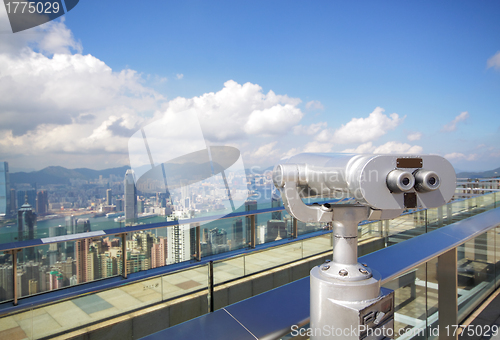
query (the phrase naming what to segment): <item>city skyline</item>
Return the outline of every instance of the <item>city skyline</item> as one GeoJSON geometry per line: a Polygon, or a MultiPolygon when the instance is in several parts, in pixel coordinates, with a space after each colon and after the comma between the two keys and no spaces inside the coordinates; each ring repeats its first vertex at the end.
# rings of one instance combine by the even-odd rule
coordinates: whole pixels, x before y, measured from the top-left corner
{"type": "MultiPolygon", "coordinates": [[[[182,118],[182,112],[189,108],[196,112],[207,145],[230,145],[240,150],[246,167],[258,165],[264,168],[277,163],[281,157],[305,151],[332,152],[439,154],[446,157],[460,170],[474,171],[494,169],[500,166],[499,132],[500,44],[496,33],[500,28],[497,18],[500,8],[498,3],[411,4],[395,2],[376,4],[366,1],[357,4],[321,2],[309,5],[279,2],[265,5],[267,11],[262,11],[259,2],[246,4],[193,2],[196,12],[187,4],[157,2],[155,12],[134,12],[127,6],[121,16],[111,16],[114,4],[90,2],[80,5],[62,18],[16,34],[9,33],[5,8],[0,8],[0,23],[4,39],[0,43],[0,58],[5,67],[0,74],[0,83],[6,92],[0,101],[0,153],[13,169],[38,170],[50,165],[104,169],[129,164],[128,140],[134,133],[171,115],[182,118]],[[114,33],[106,28],[111,24],[124,28],[114,33]],[[139,25],[122,25],[133,16],[139,25]],[[88,25],[90,17],[96,25],[88,25]]],[[[184,124],[175,122],[181,132],[184,124]]]]}

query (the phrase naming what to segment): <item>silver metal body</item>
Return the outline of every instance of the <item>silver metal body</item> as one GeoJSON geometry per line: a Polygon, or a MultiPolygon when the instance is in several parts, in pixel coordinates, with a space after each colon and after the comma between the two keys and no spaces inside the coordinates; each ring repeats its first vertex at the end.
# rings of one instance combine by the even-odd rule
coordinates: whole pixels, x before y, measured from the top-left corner
{"type": "Polygon", "coordinates": [[[398,216],[407,208],[433,208],[446,204],[452,197],[455,191],[456,181],[455,171],[449,162],[440,156],[323,154],[299,154],[277,165],[273,173],[274,184],[280,190],[285,208],[296,219],[306,222],[333,222],[333,260],[311,269],[310,281],[311,287],[310,324],[314,334],[310,339],[330,339],[336,338],[351,339],[379,339],[392,336],[393,292],[380,289],[380,276],[365,265],[357,262],[358,224],[364,220],[390,219],[398,216]],[[350,198],[355,204],[342,204],[306,205],[301,199],[316,196],[341,199],[350,198]]]}

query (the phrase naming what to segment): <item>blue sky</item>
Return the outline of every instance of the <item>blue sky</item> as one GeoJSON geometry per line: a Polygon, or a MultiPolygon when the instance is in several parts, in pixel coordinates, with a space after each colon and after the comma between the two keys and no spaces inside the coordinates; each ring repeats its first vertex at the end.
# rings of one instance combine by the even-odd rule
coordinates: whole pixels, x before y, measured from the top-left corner
{"type": "MultiPolygon", "coordinates": [[[[200,112],[210,106],[214,115],[201,117],[199,121],[210,144],[231,144],[241,149],[246,165],[270,166],[284,156],[303,151],[326,152],[394,152],[436,154],[446,156],[459,170],[486,170],[500,167],[500,39],[500,2],[364,1],[318,1],[314,2],[280,1],[225,2],[221,1],[152,1],[148,2],[83,0],[61,20],[15,34],[7,32],[5,15],[1,13],[0,59],[3,53],[5,69],[0,66],[0,88],[15,89],[10,82],[16,83],[33,102],[27,106],[25,98],[17,107],[15,100],[0,100],[0,109],[3,113],[0,149],[13,168],[39,169],[52,164],[73,167],[103,168],[127,164],[126,139],[141,127],[150,124],[167,112],[174,114],[189,105],[195,105],[200,112]],[[72,98],[73,106],[58,97],[62,90],[51,96],[52,86],[29,70],[41,63],[41,68],[68,83],[82,82],[64,98],[72,98]],[[14,118],[32,114],[29,107],[36,107],[37,116],[20,123],[14,118]],[[181,104],[178,96],[201,104],[181,104]],[[284,98],[271,100],[269,91],[284,98]],[[87,67],[85,77],[78,72],[87,67]],[[34,53],[27,57],[25,48],[34,53]],[[221,104],[220,112],[212,108],[221,104]]],[[[7,90],[11,98],[19,97],[18,92],[7,90]]],[[[73,85],[63,87],[70,92],[73,85]]]]}

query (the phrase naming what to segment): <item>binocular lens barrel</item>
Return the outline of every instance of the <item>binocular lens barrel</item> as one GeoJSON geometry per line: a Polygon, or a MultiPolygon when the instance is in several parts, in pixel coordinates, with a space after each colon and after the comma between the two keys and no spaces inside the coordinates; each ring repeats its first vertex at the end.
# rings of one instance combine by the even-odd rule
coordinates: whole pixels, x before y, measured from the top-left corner
{"type": "Polygon", "coordinates": [[[386,182],[389,189],[394,193],[400,193],[408,191],[412,189],[415,183],[415,178],[410,172],[401,170],[393,170],[388,174],[386,182]]]}
{"type": "Polygon", "coordinates": [[[415,182],[415,189],[419,192],[428,192],[437,190],[440,186],[440,179],[438,175],[434,171],[422,170],[418,170],[414,172],[415,182]]]}

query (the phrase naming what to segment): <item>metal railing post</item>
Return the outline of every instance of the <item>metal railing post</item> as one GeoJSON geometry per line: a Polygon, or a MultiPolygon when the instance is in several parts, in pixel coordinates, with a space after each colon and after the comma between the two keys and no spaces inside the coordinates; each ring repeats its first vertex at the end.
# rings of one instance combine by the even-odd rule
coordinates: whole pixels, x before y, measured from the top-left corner
{"type": "Polygon", "coordinates": [[[213,265],[213,261],[208,262],[208,312],[213,312],[214,310],[214,278],[213,265]]]}
{"type": "Polygon", "coordinates": [[[200,224],[197,224],[196,227],[196,259],[197,261],[201,261],[201,229],[200,224]]]}
{"type": "Polygon", "coordinates": [[[250,216],[250,229],[251,227],[250,236],[251,236],[250,245],[251,248],[255,248],[256,244],[256,227],[255,218],[255,214],[254,214],[250,216]]]}
{"type": "Polygon", "coordinates": [[[11,251],[12,256],[13,270],[13,302],[14,306],[18,306],[18,290],[17,263],[17,253],[18,251],[19,250],[15,249],[11,251]]]}
{"type": "Polygon", "coordinates": [[[298,222],[296,218],[294,217],[292,217],[292,238],[297,238],[298,236],[298,222]]]}
{"type": "Polygon", "coordinates": [[[122,249],[122,277],[125,279],[127,279],[127,262],[126,243],[126,237],[127,233],[122,233],[124,234],[121,234],[120,233],[122,245],[121,243],[122,249]]]}
{"type": "Polygon", "coordinates": [[[439,256],[438,257],[437,275],[438,283],[438,305],[439,327],[439,339],[458,339],[458,332],[454,333],[452,330],[454,326],[458,324],[458,315],[457,286],[458,282],[457,271],[457,248],[454,248],[439,256]]]}

